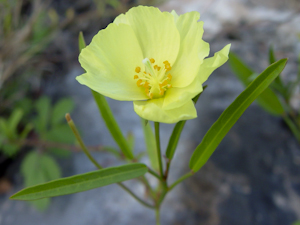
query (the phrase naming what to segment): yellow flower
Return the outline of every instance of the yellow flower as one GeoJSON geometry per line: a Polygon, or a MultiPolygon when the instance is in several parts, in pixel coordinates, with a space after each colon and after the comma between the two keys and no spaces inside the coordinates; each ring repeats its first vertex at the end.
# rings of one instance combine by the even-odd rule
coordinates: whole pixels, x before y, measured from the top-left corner
{"type": "Polygon", "coordinates": [[[202,85],[213,71],[227,61],[230,45],[226,46],[212,57],[205,59],[209,54],[209,44],[202,40],[203,30],[203,21],[198,22],[201,15],[197,12],[190,12],[179,16],[174,12],[162,12],[154,7],[139,6],[129,10],[126,14],[121,14],[110,24],[96,35],[90,44],[80,53],[79,60],[86,73],[75,78],[82,84],[108,97],[122,101],[133,101],[135,112],[144,119],[164,123],[175,123],[181,120],[186,120],[196,118],[197,114],[192,98],[203,91],[202,85]]]}

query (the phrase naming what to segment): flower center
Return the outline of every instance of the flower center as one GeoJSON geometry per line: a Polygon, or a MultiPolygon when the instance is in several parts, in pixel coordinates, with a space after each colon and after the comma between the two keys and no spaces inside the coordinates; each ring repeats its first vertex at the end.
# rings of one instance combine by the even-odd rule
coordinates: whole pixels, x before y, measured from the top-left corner
{"type": "Polygon", "coordinates": [[[135,68],[135,72],[138,74],[134,76],[134,79],[137,79],[137,83],[136,81],[138,87],[142,87],[144,88],[147,95],[150,99],[157,98],[159,98],[163,96],[167,89],[171,88],[172,86],[170,82],[172,78],[171,74],[168,72],[171,70],[171,66],[169,62],[167,60],[163,62],[160,66],[157,64],[155,64],[155,60],[152,58],[150,59],[146,58],[142,61],[145,66],[145,71],[141,71],[141,70],[140,66],[135,68]]]}

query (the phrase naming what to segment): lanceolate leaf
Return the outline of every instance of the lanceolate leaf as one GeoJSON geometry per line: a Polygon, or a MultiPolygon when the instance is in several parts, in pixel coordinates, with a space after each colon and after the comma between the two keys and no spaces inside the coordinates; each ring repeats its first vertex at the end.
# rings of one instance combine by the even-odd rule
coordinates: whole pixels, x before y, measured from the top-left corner
{"type": "Polygon", "coordinates": [[[189,165],[192,171],[196,172],[205,164],[227,133],[243,113],[252,102],[262,93],[281,72],[284,68],[288,59],[282,59],[275,63],[270,66],[264,71],[242,92],[235,100],[222,114],[209,130],[204,137],[201,143],[197,147],[192,156],[189,165]]]}
{"type": "Polygon", "coordinates": [[[73,176],[65,178],[59,179],[42,184],[23,189],[11,197],[11,199],[20,200],[33,200],[45,198],[70,194],[85,191],[96,188],[131,179],[136,178],[145,174],[148,170],[145,164],[138,163],[134,163],[121,166],[108,168],[73,176]]]}
{"type": "MultiPolygon", "coordinates": [[[[280,101],[277,96],[270,88],[266,88],[260,95],[257,99],[257,101],[261,107],[263,107],[265,110],[274,115],[281,115],[284,113],[284,109],[280,101]]],[[[234,53],[230,52],[229,55],[229,63],[232,69],[238,78],[241,80],[245,87],[246,87],[250,84],[252,80],[251,79],[252,75],[256,73],[253,71],[238,58],[234,53]]]]}

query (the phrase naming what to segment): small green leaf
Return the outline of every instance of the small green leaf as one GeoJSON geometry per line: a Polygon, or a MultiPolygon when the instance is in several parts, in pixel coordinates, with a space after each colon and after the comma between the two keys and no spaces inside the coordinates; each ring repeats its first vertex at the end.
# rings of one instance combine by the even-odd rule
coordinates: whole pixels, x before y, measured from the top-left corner
{"type": "Polygon", "coordinates": [[[275,78],[279,75],[286,65],[287,59],[282,59],[275,63],[270,66],[259,75],[235,100],[222,114],[209,130],[204,137],[201,143],[197,147],[194,152],[190,160],[189,166],[193,172],[198,171],[207,161],[213,153],[219,144],[231,128],[243,113],[254,100],[268,87],[275,78]]]}
{"type": "Polygon", "coordinates": [[[83,34],[81,31],[79,34],[78,42],[79,48],[79,52],[82,52],[80,51],[86,47],[86,45],[83,34]]]}
{"type": "Polygon", "coordinates": [[[16,144],[11,143],[7,143],[3,145],[2,148],[3,153],[7,156],[12,157],[20,150],[20,147],[16,144]]]}
{"type": "Polygon", "coordinates": [[[33,129],[33,125],[30,123],[28,123],[22,131],[20,135],[20,136],[21,139],[25,139],[30,131],[33,129]]]}
{"type": "Polygon", "coordinates": [[[23,111],[20,109],[14,109],[9,119],[8,123],[9,129],[11,132],[14,131],[14,134],[17,135],[17,134],[16,130],[18,125],[21,120],[23,115],[23,111]]]}
{"type": "Polygon", "coordinates": [[[8,123],[4,118],[0,118],[0,133],[7,138],[8,138],[9,134],[9,128],[8,123]]]}
{"type": "Polygon", "coordinates": [[[35,106],[38,114],[36,119],[35,121],[35,125],[37,130],[42,133],[46,131],[48,126],[50,111],[50,100],[48,97],[44,96],[44,97],[39,98],[36,103],[35,106]]]}
{"type": "Polygon", "coordinates": [[[276,60],[273,47],[272,45],[269,49],[269,63],[270,65],[274,63],[275,61],[276,63],[276,60]]]}
{"type": "Polygon", "coordinates": [[[149,158],[151,165],[152,168],[157,171],[159,170],[159,161],[157,152],[155,136],[151,126],[150,123],[147,122],[147,120],[141,118],[141,126],[142,124],[144,134],[146,147],[149,158]]]}
{"type": "MultiPolygon", "coordinates": [[[[21,170],[22,174],[24,177],[24,182],[26,187],[39,184],[44,183],[51,180],[60,178],[61,174],[59,166],[51,156],[44,154],[40,154],[35,151],[33,151],[26,155],[21,165],[21,170]]],[[[36,200],[38,201],[33,201],[30,203],[36,207],[34,208],[36,208],[42,211],[46,209],[50,203],[50,199],[49,198],[45,198],[46,199],[36,200]]]]}
{"type": "MultiPolygon", "coordinates": [[[[257,101],[262,108],[263,108],[270,113],[277,116],[281,115],[285,112],[283,107],[280,101],[277,96],[270,88],[266,88],[260,95],[257,99],[257,101]]],[[[251,76],[256,73],[253,71],[238,58],[234,53],[230,52],[229,55],[229,63],[232,69],[239,79],[241,80],[245,87],[247,87],[251,82],[251,76]]]]}
{"type": "Polygon", "coordinates": [[[63,98],[65,99],[62,99],[58,102],[55,105],[53,109],[51,121],[52,126],[54,126],[58,124],[62,121],[64,120],[65,116],[66,113],[70,113],[73,109],[74,108],[74,104],[72,100],[67,98],[63,98]]]}
{"type": "Polygon", "coordinates": [[[33,200],[45,198],[70,194],[85,191],[96,188],[120,182],[131,179],[136,178],[145,174],[149,170],[144,164],[138,163],[134,163],[121,166],[108,168],[69,177],[59,179],[46,183],[23,189],[9,198],[19,200],[33,200]]]}

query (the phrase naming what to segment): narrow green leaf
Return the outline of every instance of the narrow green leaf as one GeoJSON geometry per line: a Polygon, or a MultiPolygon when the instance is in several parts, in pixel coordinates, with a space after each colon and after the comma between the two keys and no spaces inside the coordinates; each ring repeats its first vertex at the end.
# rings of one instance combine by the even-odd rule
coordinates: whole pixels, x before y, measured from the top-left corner
{"type": "Polygon", "coordinates": [[[79,48],[79,52],[82,52],[80,51],[86,47],[86,45],[83,34],[81,31],[79,34],[78,42],[79,48]]]}
{"type": "Polygon", "coordinates": [[[187,121],[181,121],[177,123],[174,128],[170,138],[169,141],[166,152],[166,157],[171,160],[173,158],[175,151],[177,147],[178,141],[179,143],[180,136],[186,122],[187,121]]]}
{"type": "Polygon", "coordinates": [[[73,109],[74,108],[74,104],[72,100],[68,98],[63,98],[65,99],[62,99],[56,103],[53,109],[51,120],[51,124],[53,125],[57,125],[58,124],[65,119],[65,115],[66,113],[70,113],[73,109]]]}
{"type": "Polygon", "coordinates": [[[269,64],[273,64],[276,60],[273,47],[272,45],[269,49],[269,64]]]}
{"type": "MultiPolygon", "coordinates": [[[[281,103],[277,96],[270,88],[266,88],[260,95],[257,99],[258,104],[264,109],[270,113],[278,116],[283,114],[284,112],[284,108],[281,103]]],[[[247,87],[251,82],[251,76],[256,73],[253,71],[238,58],[234,53],[230,52],[229,55],[229,63],[232,69],[239,79],[241,80],[245,87],[247,87]]]]}
{"type": "Polygon", "coordinates": [[[95,171],[60,179],[55,180],[50,182],[23,189],[9,198],[19,200],[33,200],[45,198],[70,194],[85,191],[96,188],[120,182],[131,179],[136,178],[145,174],[148,170],[145,164],[138,163],[134,163],[121,166],[107,168],[100,170],[95,171]]]}
{"type": "Polygon", "coordinates": [[[106,124],[106,125],[112,136],[120,148],[122,152],[127,158],[132,159],[134,158],[133,154],[128,143],[126,139],[123,135],[115,119],[107,102],[104,96],[92,90],[91,89],[94,98],[96,102],[103,119],[106,124]]]}
{"type": "MultiPolygon", "coordinates": [[[[169,141],[166,152],[166,157],[171,160],[172,160],[173,157],[175,153],[177,146],[178,143],[180,138],[181,133],[185,125],[186,121],[181,121],[177,123],[174,128],[170,138],[169,141]]],[[[207,85],[206,84],[203,88],[203,91],[193,98],[194,103],[196,104],[198,100],[201,95],[205,90],[207,87],[207,85]]]]}
{"type": "Polygon", "coordinates": [[[8,124],[9,129],[11,134],[16,138],[17,136],[17,127],[22,118],[23,114],[23,111],[20,109],[14,109],[12,114],[9,119],[8,124]]]}
{"type": "Polygon", "coordinates": [[[201,143],[197,147],[194,152],[191,158],[189,165],[192,171],[195,172],[199,170],[208,160],[227,133],[243,113],[252,102],[262,93],[281,72],[284,68],[288,59],[282,59],[275,63],[270,66],[265,70],[243,91],[235,100],[222,114],[209,130],[204,137],[201,143]]]}
{"type": "Polygon", "coordinates": [[[151,125],[147,121],[147,120],[141,118],[141,126],[142,124],[144,134],[146,147],[149,158],[151,165],[152,168],[157,171],[159,170],[158,157],[155,138],[151,125]]]}

